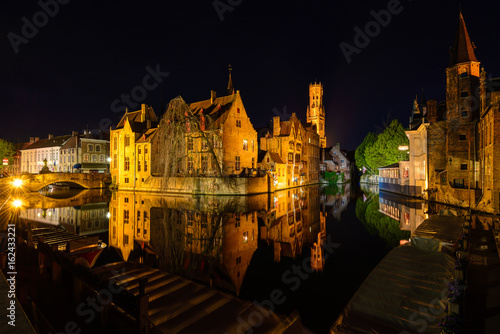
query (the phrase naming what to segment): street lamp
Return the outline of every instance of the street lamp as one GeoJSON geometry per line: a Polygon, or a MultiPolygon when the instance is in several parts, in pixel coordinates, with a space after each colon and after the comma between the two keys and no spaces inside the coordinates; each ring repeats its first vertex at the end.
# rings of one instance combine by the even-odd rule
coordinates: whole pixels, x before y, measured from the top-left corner
{"type": "Polygon", "coordinates": [[[14,179],[12,183],[15,188],[20,188],[22,186],[23,182],[23,180],[21,179],[14,179]]]}

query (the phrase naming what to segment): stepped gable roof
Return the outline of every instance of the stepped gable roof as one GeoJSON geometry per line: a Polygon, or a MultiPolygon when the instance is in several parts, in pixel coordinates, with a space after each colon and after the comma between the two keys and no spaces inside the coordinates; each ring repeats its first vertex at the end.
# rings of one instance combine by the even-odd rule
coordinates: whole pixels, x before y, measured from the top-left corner
{"type": "Polygon", "coordinates": [[[202,109],[204,115],[209,115],[212,119],[213,122],[219,121],[223,123],[227,117],[227,112],[232,106],[236,99],[238,94],[235,94],[216,98],[213,102],[209,99],[189,104],[190,108],[195,115],[200,114],[202,109]]]}
{"type": "Polygon", "coordinates": [[[459,19],[455,41],[454,45],[450,52],[450,66],[452,66],[461,63],[472,61],[477,61],[476,57],[474,53],[474,46],[470,39],[465,23],[462,13],[460,11],[459,19]]]}
{"type": "Polygon", "coordinates": [[[64,135],[66,136],[62,136],[54,137],[50,139],[41,139],[33,143],[24,149],[26,150],[37,149],[41,148],[58,147],[63,146],[66,142],[71,136],[72,135],[64,135]]]}

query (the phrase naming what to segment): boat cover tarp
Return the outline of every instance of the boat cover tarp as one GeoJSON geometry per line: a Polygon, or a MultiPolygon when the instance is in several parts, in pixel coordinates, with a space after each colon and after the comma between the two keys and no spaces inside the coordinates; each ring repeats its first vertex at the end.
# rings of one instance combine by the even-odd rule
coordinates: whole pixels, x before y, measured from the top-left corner
{"type": "Polygon", "coordinates": [[[441,250],[447,251],[454,253],[458,247],[457,243],[463,232],[463,228],[465,221],[463,218],[455,216],[445,215],[436,215],[427,219],[419,226],[418,226],[413,235],[412,244],[418,243],[418,239],[431,239],[439,241],[441,250]]]}
{"type": "Polygon", "coordinates": [[[435,239],[444,242],[453,244],[457,242],[460,237],[462,233],[465,220],[461,217],[445,215],[435,215],[425,220],[415,231],[413,236],[420,237],[435,239]]]}
{"type": "Polygon", "coordinates": [[[454,268],[454,258],[442,252],[424,250],[411,246],[402,246],[390,251],[368,276],[354,295],[335,323],[331,328],[331,333],[353,334],[358,333],[378,333],[382,334],[401,333],[440,333],[439,323],[445,314],[444,310],[447,300],[448,284],[452,279],[454,268]]]}

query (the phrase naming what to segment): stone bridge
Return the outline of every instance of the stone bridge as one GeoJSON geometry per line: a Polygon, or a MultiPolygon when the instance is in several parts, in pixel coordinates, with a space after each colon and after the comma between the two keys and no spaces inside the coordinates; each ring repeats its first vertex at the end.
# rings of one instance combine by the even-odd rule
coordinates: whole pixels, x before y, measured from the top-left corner
{"type": "Polygon", "coordinates": [[[105,188],[107,183],[111,183],[111,178],[109,174],[99,174],[77,173],[48,173],[46,174],[34,174],[24,175],[20,178],[23,179],[23,189],[29,192],[33,192],[38,191],[47,186],[56,183],[66,183],[70,185],[78,185],[84,188],[91,189],[105,188]]]}

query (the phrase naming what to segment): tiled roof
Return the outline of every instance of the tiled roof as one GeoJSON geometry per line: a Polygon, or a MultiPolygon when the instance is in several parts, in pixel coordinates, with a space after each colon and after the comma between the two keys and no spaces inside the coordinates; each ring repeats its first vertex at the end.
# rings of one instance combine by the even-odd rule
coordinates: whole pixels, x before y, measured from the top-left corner
{"type": "Polygon", "coordinates": [[[262,150],[260,150],[258,154],[258,161],[260,164],[263,160],[268,151],[262,150]]]}
{"type": "Polygon", "coordinates": [[[58,147],[63,146],[66,142],[71,136],[69,135],[65,135],[67,136],[62,136],[54,137],[50,139],[41,139],[33,143],[24,149],[27,150],[52,147],[58,147]]]}
{"type": "Polygon", "coordinates": [[[397,163],[396,163],[386,166],[377,168],[379,169],[394,168],[399,167],[399,162],[397,163]]]}
{"type": "Polygon", "coordinates": [[[76,148],[77,146],[78,140],[78,136],[72,136],[61,148],[61,149],[76,148]]]}
{"type": "Polygon", "coordinates": [[[216,98],[212,103],[211,99],[206,100],[193,103],[192,102],[189,106],[192,111],[195,115],[200,114],[203,109],[203,115],[209,115],[214,123],[223,123],[227,117],[226,113],[231,107],[237,98],[238,94],[230,95],[216,98]]]}
{"type": "Polygon", "coordinates": [[[476,57],[474,53],[474,47],[470,40],[470,39],[464,20],[462,13],[460,12],[459,20],[456,37],[454,45],[451,50],[450,55],[450,66],[461,63],[466,62],[473,61],[477,61],[476,57]]]}
{"type": "Polygon", "coordinates": [[[279,163],[282,164],[284,163],[279,155],[279,154],[271,152],[269,154],[271,158],[275,163],[279,163]]]}
{"type": "Polygon", "coordinates": [[[158,128],[152,128],[154,129],[149,129],[142,135],[141,136],[137,141],[137,143],[140,143],[149,142],[150,138],[156,133],[157,129],[158,128]]]}
{"type": "MultiPolygon", "coordinates": [[[[147,126],[147,122],[141,122],[141,116],[142,110],[138,110],[133,112],[127,112],[122,118],[115,129],[123,128],[125,124],[125,120],[128,119],[134,132],[142,132],[147,126]]],[[[158,120],[156,115],[151,107],[146,107],[146,119],[151,119],[151,126],[154,127],[157,125],[158,120]]]]}

